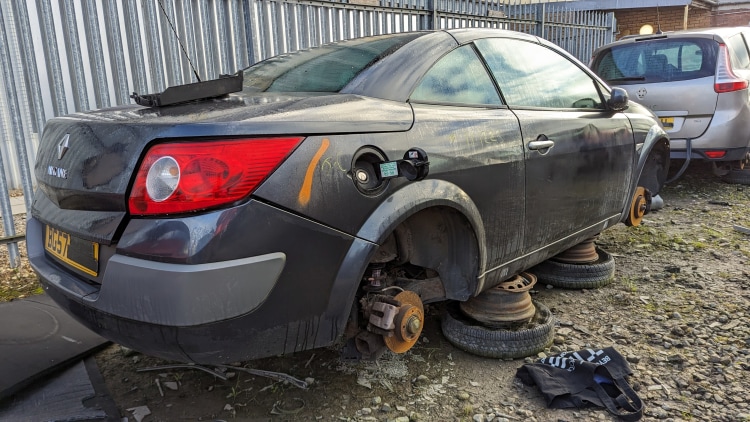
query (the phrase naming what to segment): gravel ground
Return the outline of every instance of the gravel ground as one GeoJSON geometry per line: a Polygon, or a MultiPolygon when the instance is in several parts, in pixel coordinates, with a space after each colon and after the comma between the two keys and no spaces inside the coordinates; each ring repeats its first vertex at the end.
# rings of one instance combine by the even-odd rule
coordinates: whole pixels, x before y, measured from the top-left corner
{"type": "MultiPolygon", "coordinates": [[[[750,236],[734,227],[750,227],[750,187],[726,184],[712,177],[707,167],[693,164],[686,175],[663,190],[664,209],[646,216],[643,226],[634,229],[619,225],[604,232],[597,243],[615,256],[617,265],[614,283],[596,290],[566,290],[537,285],[533,297],[549,306],[559,322],[554,344],[541,355],[592,347],[612,346],[628,359],[635,375],[629,379],[646,405],[644,420],[687,421],[750,421],[750,310],[750,236]]],[[[323,349],[239,364],[243,367],[283,372],[312,383],[305,391],[288,383],[229,369],[224,374],[226,381],[194,368],[137,372],[166,362],[111,346],[96,356],[108,387],[124,416],[136,421],[136,416],[151,412],[142,421],[209,420],[261,421],[265,420],[440,421],[539,421],[614,420],[606,411],[596,408],[559,410],[547,408],[536,387],[525,386],[513,376],[524,360],[508,361],[475,357],[451,346],[439,331],[440,306],[427,308],[428,319],[422,338],[412,350],[402,355],[387,354],[378,362],[347,362],[333,349],[323,349]]],[[[27,269],[2,272],[2,291],[30,292],[27,269]]]]}

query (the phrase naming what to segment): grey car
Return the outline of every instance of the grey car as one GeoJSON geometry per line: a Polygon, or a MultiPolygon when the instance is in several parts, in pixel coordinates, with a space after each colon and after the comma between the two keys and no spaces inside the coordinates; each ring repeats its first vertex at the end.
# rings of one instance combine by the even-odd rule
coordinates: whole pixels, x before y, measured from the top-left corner
{"type": "Polygon", "coordinates": [[[748,90],[750,75],[750,27],[737,27],[679,31],[652,35],[632,37],[600,47],[594,52],[590,67],[609,84],[626,89],[632,99],[652,110],[661,120],[671,140],[671,157],[679,159],[697,159],[711,161],[717,175],[724,176],[744,168],[750,158],[750,96],[748,90]]]}
{"type": "MultiPolygon", "coordinates": [[[[619,222],[637,225],[648,211],[649,197],[663,186],[669,162],[669,139],[652,113],[629,100],[623,89],[611,88],[563,50],[534,36],[499,30],[469,29],[384,35],[336,43],[267,59],[233,76],[169,89],[159,94],[133,95],[141,103],[50,119],[44,130],[35,168],[38,186],[27,228],[28,257],[49,296],[91,329],[116,342],[151,355],[188,362],[225,363],[323,347],[340,341],[371,357],[387,349],[404,353],[418,340],[424,321],[424,304],[438,302],[466,303],[504,285],[523,271],[581,243],[619,222]]],[[[551,341],[552,318],[527,299],[523,315],[508,317],[510,323],[540,316],[545,332],[529,328],[535,348],[551,341]]],[[[455,319],[462,334],[480,332],[479,323],[455,319]]],[[[521,290],[530,288],[530,276],[518,281],[521,290]]],[[[509,331],[508,338],[521,338],[517,331],[509,331]]]]}

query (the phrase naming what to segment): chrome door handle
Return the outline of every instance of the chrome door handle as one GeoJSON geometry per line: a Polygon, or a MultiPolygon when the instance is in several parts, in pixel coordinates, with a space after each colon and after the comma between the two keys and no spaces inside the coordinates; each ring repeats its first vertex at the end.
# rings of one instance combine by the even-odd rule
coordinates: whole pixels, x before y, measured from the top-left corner
{"type": "Polygon", "coordinates": [[[550,140],[535,140],[537,141],[532,141],[528,143],[528,149],[531,150],[544,150],[550,148],[554,145],[554,141],[550,140]]]}

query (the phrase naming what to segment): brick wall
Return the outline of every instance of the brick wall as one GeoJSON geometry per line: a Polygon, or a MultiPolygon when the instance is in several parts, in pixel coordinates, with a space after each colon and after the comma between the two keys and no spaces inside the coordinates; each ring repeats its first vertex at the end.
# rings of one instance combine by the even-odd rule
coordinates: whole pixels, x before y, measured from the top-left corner
{"type": "Polygon", "coordinates": [[[750,25],[750,9],[734,9],[736,10],[716,11],[711,17],[711,26],[716,27],[743,26],[747,26],[750,25]]]}
{"type": "MultiPolygon", "coordinates": [[[[615,11],[615,16],[617,20],[617,24],[618,38],[628,35],[637,35],[643,25],[648,24],[652,26],[655,32],[660,27],[662,31],[673,31],[683,29],[684,21],[684,7],[661,7],[659,10],[659,24],[657,24],[657,8],[646,8],[619,10],[615,11]]],[[[708,27],[712,26],[712,15],[710,11],[706,9],[690,7],[688,11],[687,29],[708,27]]]]}

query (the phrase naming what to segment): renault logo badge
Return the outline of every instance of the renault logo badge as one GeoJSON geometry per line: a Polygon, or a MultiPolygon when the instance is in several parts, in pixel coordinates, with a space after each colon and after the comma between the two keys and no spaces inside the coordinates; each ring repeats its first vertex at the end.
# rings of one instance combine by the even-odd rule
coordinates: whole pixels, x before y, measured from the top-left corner
{"type": "Polygon", "coordinates": [[[58,154],[57,155],[58,160],[62,159],[66,152],[68,151],[69,147],[69,138],[70,138],[69,134],[66,134],[61,140],[58,144],[57,147],[58,154]]]}

